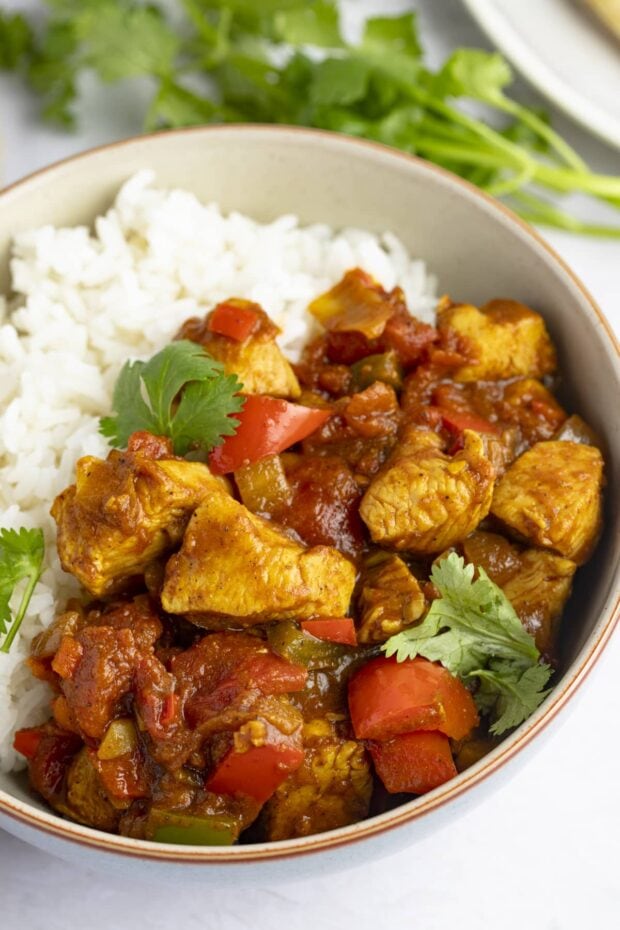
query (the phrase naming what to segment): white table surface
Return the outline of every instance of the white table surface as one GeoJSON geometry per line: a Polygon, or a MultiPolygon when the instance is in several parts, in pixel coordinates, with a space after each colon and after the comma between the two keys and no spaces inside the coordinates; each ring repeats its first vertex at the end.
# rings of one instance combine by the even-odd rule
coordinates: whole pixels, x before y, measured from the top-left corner
{"type": "MultiPolygon", "coordinates": [[[[0,831],[0,927],[4,930],[109,930],[177,928],[181,930],[255,928],[375,930],[376,926],[430,930],[476,930],[489,925],[505,930],[612,930],[620,925],[620,807],[619,800],[620,636],[616,636],[581,692],[544,739],[532,761],[503,788],[465,816],[402,853],[361,868],[308,881],[272,882],[257,888],[219,889],[208,884],[151,886],[75,868],[34,849],[0,831]]],[[[0,100],[4,152],[0,167],[0,185],[67,155],[139,131],[142,91],[102,94],[89,87],[80,134],[65,135],[43,128],[36,118],[36,105],[11,78],[1,77],[0,100]]],[[[620,332],[620,244],[546,232],[547,238],[580,276],[620,332]]],[[[417,0],[425,40],[435,61],[458,45],[488,46],[457,0],[417,0]]],[[[589,137],[558,114],[553,114],[556,127],[601,171],[620,174],[620,154],[589,137]]],[[[357,10],[397,9],[407,5],[396,0],[357,0],[357,10]]],[[[521,83],[516,92],[520,99],[541,102],[521,83]]],[[[27,0],[13,0],[2,7],[22,9],[35,5],[27,0]]]]}

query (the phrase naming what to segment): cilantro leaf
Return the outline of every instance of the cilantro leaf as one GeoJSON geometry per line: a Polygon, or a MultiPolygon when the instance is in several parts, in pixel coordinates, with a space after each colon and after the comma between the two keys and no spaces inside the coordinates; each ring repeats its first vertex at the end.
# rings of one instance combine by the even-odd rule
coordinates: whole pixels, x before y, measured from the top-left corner
{"type": "Polygon", "coordinates": [[[480,685],[475,697],[479,709],[493,709],[496,718],[489,729],[492,734],[499,735],[517,726],[532,714],[550,691],[545,689],[551,674],[551,668],[545,664],[539,664],[522,667],[517,662],[491,661],[488,668],[476,670],[473,674],[478,678],[480,685]]]}
{"type": "Polygon", "coordinates": [[[206,354],[200,345],[186,340],[172,342],[147,362],[137,361],[127,362],[121,371],[114,390],[113,401],[114,416],[103,418],[100,422],[100,431],[113,446],[125,447],[132,432],[145,430],[157,435],[171,437],[176,454],[185,455],[191,447],[208,451],[220,443],[223,437],[233,434],[239,422],[231,416],[242,409],[244,401],[239,395],[242,387],[234,375],[225,375],[222,363],[206,354]]]}
{"type": "Polygon", "coordinates": [[[236,395],[241,387],[235,375],[223,375],[206,382],[194,382],[188,385],[184,391],[174,418],[174,440],[176,453],[183,455],[195,444],[195,437],[200,437],[200,446],[206,449],[214,448],[222,443],[225,436],[233,435],[238,427],[239,421],[229,415],[238,412],[242,409],[244,400],[236,395]]]}
{"type": "Polygon", "coordinates": [[[109,3],[104,2],[92,14],[92,20],[83,17],[81,31],[86,41],[84,57],[85,63],[96,71],[103,81],[110,82],[141,75],[168,76],[174,72],[173,64],[181,43],[180,37],[168,27],[161,11],[152,6],[124,9],[113,0],[109,3]]]}
{"type": "Polygon", "coordinates": [[[399,16],[370,18],[366,22],[361,45],[356,53],[384,74],[400,83],[415,82],[420,71],[421,49],[418,39],[416,13],[407,13],[399,16]]]}
{"type": "Polygon", "coordinates": [[[478,568],[478,578],[474,580],[475,567],[454,552],[434,566],[430,578],[442,596],[434,600],[422,623],[388,639],[383,648],[387,656],[395,655],[399,662],[420,655],[432,661],[439,661],[453,674],[463,679],[477,678],[480,684],[477,699],[481,710],[494,713],[495,721],[491,731],[499,733],[522,722],[541,702],[547,694],[542,689],[551,676],[551,667],[539,663],[540,655],[533,638],[523,627],[514,609],[501,589],[490,580],[483,568],[478,568]]]}
{"type": "Polygon", "coordinates": [[[459,49],[450,56],[435,77],[434,90],[444,96],[460,97],[464,96],[484,101],[503,99],[503,91],[513,80],[512,70],[501,54],[472,49],[459,49]]]}
{"type": "Polygon", "coordinates": [[[29,55],[33,46],[33,35],[32,30],[28,22],[22,14],[14,14],[6,13],[0,10],[0,70],[14,70],[18,68],[23,60],[29,55]]]}
{"type": "Polygon", "coordinates": [[[337,5],[331,0],[318,0],[299,9],[292,9],[277,13],[275,17],[275,30],[280,40],[294,46],[307,45],[328,48],[340,48],[344,45],[340,29],[339,15],[337,5]]]}
{"type": "Polygon", "coordinates": [[[74,22],[56,21],[50,24],[42,40],[35,49],[28,67],[28,78],[31,85],[43,98],[42,111],[44,118],[67,129],[74,128],[75,118],[71,107],[77,95],[76,81],[79,70],[79,42],[74,22]]]}
{"type": "Polygon", "coordinates": [[[44,541],[42,529],[29,530],[22,527],[18,530],[0,529],[0,635],[4,635],[4,641],[0,647],[0,651],[8,653],[23,619],[35,587],[41,574],[44,555],[44,541]],[[10,601],[17,584],[25,579],[26,583],[20,603],[14,617],[11,610],[10,601]]]}
{"type": "Polygon", "coordinates": [[[364,97],[367,90],[370,73],[370,67],[365,61],[361,60],[342,58],[331,58],[317,64],[310,87],[310,98],[313,103],[319,105],[325,105],[336,104],[344,106],[354,103],[364,97]]]}
{"type": "Polygon", "coordinates": [[[315,126],[371,138],[430,160],[453,171],[490,193],[505,199],[526,218],[556,228],[609,238],[620,238],[620,224],[586,222],[561,208],[558,199],[578,191],[620,210],[620,177],[597,175],[537,111],[509,97],[512,70],[502,55],[475,49],[457,49],[436,72],[424,67],[415,13],[367,18],[360,41],[345,42],[339,23],[340,0],[178,0],[177,9],[162,0],[44,0],[50,12],[43,23],[22,14],[0,14],[0,66],[21,72],[42,100],[43,117],[70,130],[75,122],[74,104],[82,86],[82,74],[89,70],[102,82],[127,80],[139,75],[151,78],[154,93],[145,113],[145,127],[149,130],[216,122],[263,122],[315,126]],[[548,204],[539,196],[541,187],[552,193],[553,202],[548,204]],[[474,99],[480,112],[473,116],[469,102],[474,99]]]}
{"type": "Polygon", "coordinates": [[[182,125],[187,126],[202,125],[216,119],[221,111],[215,103],[208,98],[202,97],[176,83],[169,81],[162,81],[160,87],[149,108],[145,121],[145,130],[152,131],[171,125],[182,125]]]}

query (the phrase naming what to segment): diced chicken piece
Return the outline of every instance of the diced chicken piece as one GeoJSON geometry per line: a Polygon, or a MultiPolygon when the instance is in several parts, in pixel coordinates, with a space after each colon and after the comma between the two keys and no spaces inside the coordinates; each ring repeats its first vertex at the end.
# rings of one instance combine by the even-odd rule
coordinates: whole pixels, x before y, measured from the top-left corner
{"type": "Polygon", "coordinates": [[[262,815],[266,841],[273,841],[304,836],[338,828],[359,821],[367,816],[373,784],[368,760],[362,743],[341,738],[336,735],[332,724],[327,719],[315,719],[306,724],[303,731],[305,758],[300,768],[285,781],[266,804],[262,815]]]}
{"type": "Polygon", "coordinates": [[[577,443],[559,441],[539,442],[518,458],[497,484],[491,509],[492,514],[500,520],[516,535],[538,546],[552,549],[579,564],[587,560],[596,542],[601,524],[603,469],[603,458],[598,448],[577,443]]]}
{"type": "Polygon", "coordinates": [[[488,513],[493,493],[494,473],[493,466],[485,453],[480,435],[467,429],[463,434],[463,449],[451,458],[440,450],[441,441],[436,434],[423,430],[413,430],[408,433],[390,460],[369,486],[360,505],[360,513],[370,532],[373,541],[380,545],[423,555],[439,552],[466,537],[488,513]]]}
{"type": "Polygon", "coordinates": [[[553,655],[558,624],[565,604],[570,596],[572,578],[576,570],[575,562],[541,549],[529,549],[523,550],[495,533],[475,532],[464,542],[463,549],[466,560],[484,568],[490,578],[502,588],[528,632],[534,636],[538,649],[546,656],[553,655]]]}
{"type": "Polygon", "coordinates": [[[117,828],[120,815],[120,811],[112,805],[102,785],[97,772],[90,758],[88,748],[83,748],[74,759],[67,773],[66,800],[67,811],[72,819],[96,828],[102,830],[114,832],[117,828]]]}
{"type": "Polygon", "coordinates": [[[209,354],[223,363],[226,373],[236,375],[241,383],[245,394],[266,394],[277,397],[298,399],[301,393],[300,385],[291,366],[276,343],[276,336],[280,331],[258,304],[235,298],[225,302],[249,309],[257,315],[258,323],[253,333],[242,341],[209,331],[209,315],[202,320],[195,318],[186,321],[177,337],[184,338],[200,343],[209,354]]]}
{"type": "Polygon", "coordinates": [[[332,617],[346,616],[357,573],[352,563],[335,548],[324,546],[307,548],[290,538],[268,521],[252,513],[239,503],[223,495],[215,495],[205,501],[190,520],[180,552],[168,561],[162,597],[163,608],[171,613],[184,615],[199,625],[216,628],[232,618],[242,627],[270,620],[305,619],[315,616],[332,617]]]}
{"type": "Polygon", "coordinates": [[[191,514],[203,499],[210,494],[224,495],[222,480],[212,476],[206,465],[174,458],[165,439],[160,454],[153,455],[152,444],[135,442],[135,433],[126,452],[111,451],[105,461],[88,455],[77,461],[76,482],[57,497],[51,511],[58,527],[57,544],[63,570],[73,574],[90,593],[96,596],[106,595],[120,590],[132,576],[141,573],[150,562],[179,542],[191,514]]]}
{"type": "Polygon", "coordinates": [[[542,316],[519,302],[508,300],[493,300],[481,308],[466,304],[447,304],[439,309],[439,331],[445,334],[450,332],[456,334],[467,347],[472,360],[456,369],[452,375],[457,382],[507,379],[515,377],[539,378],[554,371],[556,367],[556,355],[542,316]]]}
{"type": "Polygon", "coordinates": [[[394,554],[382,552],[376,552],[366,559],[363,569],[361,593],[359,599],[359,605],[361,620],[357,633],[359,643],[385,642],[390,636],[397,634],[420,618],[425,610],[425,597],[416,578],[409,570],[401,558],[394,554]]]}

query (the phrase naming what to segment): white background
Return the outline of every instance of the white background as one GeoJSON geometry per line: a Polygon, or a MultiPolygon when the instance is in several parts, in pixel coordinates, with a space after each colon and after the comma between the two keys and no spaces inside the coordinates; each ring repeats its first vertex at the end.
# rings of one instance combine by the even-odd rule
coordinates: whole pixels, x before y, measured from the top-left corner
{"type": "MultiPolygon", "coordinates": [[[[405,852],[361,868],[306,881],[279,882],[227,890],[213,886],[205,874],[204,884],[151,886],[69,866],[0,832],[0,925],[3,930],[112,930],[176,928],[180,930],[255,928],[376,930],[377,926],[411,930],[477,930],[488,925],[504,930],[612,930],[620,925],[620,730],[620,636],[616,636],[575,702],[561,716],[560,724],[543,737],[534,759],[501,790],[469,813],[405,852]]],[[[88,88],[80,134],[69,136],[41,128],[34,103],[10,77],[0,78],[3,146],[0,181],[5,184],[43,165],[96,144],[139,132],[145,88],[102,93],[88,88]]],[[[548,239],[580,276],[620,332],[620,244],[546,232],[548,239]]],[[[488,45],[457,0],[417,0],[424,41],[436,62],[457,45],[488,45]]],[[[556,113],[553,123],[598,170],[620,174],[620,155],[587,135],[556,113]]],[[[382,0],[356,0],[357,10],[397,9],[407,4],[382,0]]],[[[514,91],[520,99],[541,104],[523,84],[514,91]]],[[[3,7],[24,9],[33,2],[4,2],[3,7]]]]}

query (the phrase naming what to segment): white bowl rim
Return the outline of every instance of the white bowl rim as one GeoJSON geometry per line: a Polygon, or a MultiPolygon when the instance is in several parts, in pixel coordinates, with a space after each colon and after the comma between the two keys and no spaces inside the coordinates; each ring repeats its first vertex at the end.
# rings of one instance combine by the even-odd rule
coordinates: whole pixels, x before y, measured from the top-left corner
{"type": "MultiPolygon", "coordinates": [[[[537,711],[500,745],[477,763],[437,789],[387,812],[339,829],[296,839],[227,847],[163,844],[105,833],[62,818],[49,811],[38,809],[0,789],[0,813],[22,824],[57,838],[107,853],[148,860],[197,865],[230,865],[286,859],[332,849],[375,836],[429,814],[485,780],[512,758],[552,721],[587,677],[609,640],[620,617],[620,566],[616,565],[614,582],[599,621],[561,681],[537,711]]],[[[77,162],[95,155],[163,136],[211,135],[231,133],[271,133],[284,139],[292,135],[342,148],[357,147],[383,156],[407,161],[420,171],[437,175],[457,189],[483,201],[490,211],[502,215],[513,227],[533,240],[564,273],[597,317],[613,351],[612,361],[620,384],[620,343],[602,311],[578,277],[540,234],[503,204],[463,179],[446,170],[417,157],[379,143],[318,129],[278,125],[233,123],[223,125],[191,127],[132,137],[93,148],[48,165],[0,190],[0,202],[19,194],[22,189],[77,162]]]]}

